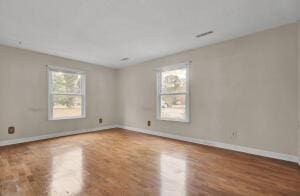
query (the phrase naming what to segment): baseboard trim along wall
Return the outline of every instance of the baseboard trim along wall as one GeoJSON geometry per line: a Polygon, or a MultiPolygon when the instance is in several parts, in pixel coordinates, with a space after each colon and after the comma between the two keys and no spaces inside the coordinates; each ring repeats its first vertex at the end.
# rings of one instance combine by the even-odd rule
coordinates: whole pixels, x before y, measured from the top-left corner
{"type": "Polygon", "coordinates": [[[157,131],[153,131],[141,128],[137,128],[128,126],[118,125],[109,125],[105,126],[87,129],[82,129],[70,131],[58,132],[42,135],[29,137],[21,138],[6,140],[0,140],[0,146],[4,146],[22,143],[35,141],[48,139],[65,136],[100,131],[109,129],[116,128],[116,127],[128,130],[147,134],[157,136],[173,139],[194,143],[199,144],[215,147],[236,151],[256,155],[277,159],[282,160],[298,163],[300,166],[300,160],[298,156],[273,152],[247,147],[235,145],[214,141],[198,139],[171,134],[157,131]]]}
{"type": "Polygon", "coordinates": [[[161,132],[157,131],[153,131],[141,128],[137,128],[133,127],[119,125],[116,127],[128,130],[157,136],[173,139],[199,144],[215,147],[246,153],[256,155],[282,160],[298,163],[300,166],[300,161],[298,157],[293,155],[278,153],[275,152],[262,150],[253,148],[235,145],[219,142],[215,141],[205,140],[187,137],[171,134],[161,132]]]}
{"type": "Polygon", "coordinates": [[[118,126],[114,125],[109,125],[107,126],[103,126],[94,128],[86,129],[82,129],[69,131],[57,132],[52,133],[43,135],[29,137],[12,139],[8,140],[0,140],[0,146],[4,146],[22,143],[35,141],[42,140],[59,137],[71,135],[75,135],[77,134],[93,132],[98,131],[115,128],[118,126]]]}

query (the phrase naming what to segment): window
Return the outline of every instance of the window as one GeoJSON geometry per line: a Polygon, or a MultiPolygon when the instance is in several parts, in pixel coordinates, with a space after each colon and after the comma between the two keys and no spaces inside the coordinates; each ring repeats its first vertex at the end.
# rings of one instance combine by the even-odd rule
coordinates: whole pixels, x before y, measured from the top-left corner
{"type": "Polygon", "coordinates": [[[187,62],[183,64],[163,67],[157,73],[157,118],[161,120],[165,120],[185,122],[189,122],[190,118],[189,117],[189,76],[188,78],[189,70],[189,66],[187,62]]]}
{"type": "Polygon", "coordinates": [[[48,110],[49,120],[71,119],[76,118],[85,118],[85,73],[81,71],[63,68],[48,66],[48,110]]]}

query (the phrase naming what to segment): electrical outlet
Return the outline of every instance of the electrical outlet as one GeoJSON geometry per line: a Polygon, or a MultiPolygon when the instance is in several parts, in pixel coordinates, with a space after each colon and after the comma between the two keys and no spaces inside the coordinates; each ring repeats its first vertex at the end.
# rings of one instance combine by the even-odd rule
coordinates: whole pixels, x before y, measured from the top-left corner
{"type": "Polygon", "coordinates": [[[14,134],[15,130],[15,127],[11,126],[12,127],[8,127],[8,134],[14,134]]]}
{"type": "Polygon", "coordinates": [[[102,124],[103,121],[102,118],[99,118],[99,124],[102,124]]]}
{"type": "Polygon", "coordinates": [[[147,126],[151,126],[151,121],[147,121],[147,126]]]}

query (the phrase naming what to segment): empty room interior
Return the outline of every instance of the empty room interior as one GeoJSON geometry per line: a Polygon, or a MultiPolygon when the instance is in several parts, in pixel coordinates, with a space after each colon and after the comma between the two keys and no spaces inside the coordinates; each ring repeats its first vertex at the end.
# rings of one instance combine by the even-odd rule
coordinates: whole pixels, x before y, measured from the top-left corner
{"type": "Polygon", "coordinates": [[[112,195],[141,196],[240,195],[300,195],[300,0],[294,0],[83,0],[0,0],[0,196],[40,196],[45,195],[58,196],[71,195],[108,196],[112,195]]]}

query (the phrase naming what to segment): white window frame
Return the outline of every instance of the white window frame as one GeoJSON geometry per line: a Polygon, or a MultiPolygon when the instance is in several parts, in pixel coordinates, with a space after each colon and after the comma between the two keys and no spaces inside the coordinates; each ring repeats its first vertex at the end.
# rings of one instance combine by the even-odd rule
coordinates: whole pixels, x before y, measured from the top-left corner
{"type": "Polygon", "coordinates": [[[157,92],[156,111],[156,116],[158,120],[173,121],[178,122],[182,122],[189,123],[190,121],[190,99],[189,72],[190,62],[185,62],[187,63],[182,63],[173,65],[165,66],[158,69],[157,70],[156,76],[157,84],[157,92]],[[186,110],[185,115],[186,113],[185,119],[181,120],[179,119],[175,120],[177,119],[162,118],[161,115],[161,96],[163,96],[164,95],[186,95],[185,103],[186,109],[185,107],[186,110]],[[162,93],[161,90],[161,76],[162,72],[175,70],[177,69],[181,69],[184,68],[186,69],[186,92],[184,93],[162,93]]]}
{"type": "Polygon", "coordinates": [[[86,73],[83,71],[74,69],[59,67],[57,66],[47,65],[48,79],[48,120],[58,120],[75,119],[86,118],[86,73]],[[81,116],[63,117],[57,118],[53,118],[53,95],[74,95],[81,96],[82,100],[81,107],[81,116]],[[81,75],[81,92],[79,93],[53,93],[52,90],[53,90],[52,85],[53,81],[52,80],[52,72],[59,72],[75,74],[81,75]]]}

